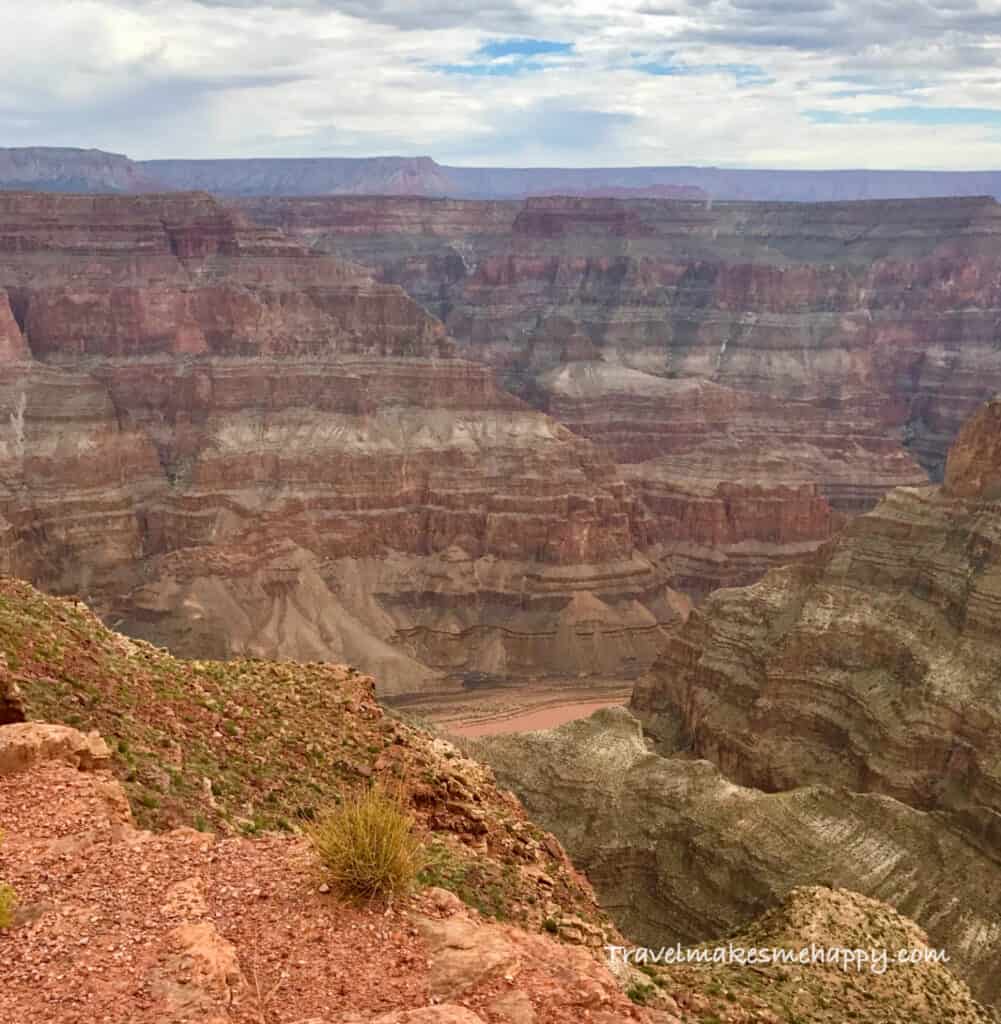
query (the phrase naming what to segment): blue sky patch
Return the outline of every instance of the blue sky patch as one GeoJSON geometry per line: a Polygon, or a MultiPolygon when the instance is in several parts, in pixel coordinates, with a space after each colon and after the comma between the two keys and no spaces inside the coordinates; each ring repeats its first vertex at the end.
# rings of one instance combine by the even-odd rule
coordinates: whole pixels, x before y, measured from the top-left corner
{"type": "Polygon", "coordinates": [[[574,44],[548,40],[524,38],[524,39],[492,40],[481,46],[467,62],[433,65],[433,70],[449,75],[467,75],[479,77],[511,77],[527,72],[543,70],[547,66],[543,58],[571,55],[574,50],[574,44]]]}
{"type": "Polygon", "coordinates": [[[567,55],[573,52],[574,47],[572,43],[566,43],[548,40],[527,38],[521,39],[493,40],[481,46],[475,56],[491,59],[507,57],[518,57],[525,58],[554,55],[567,55]]]}
{"type": "Polygon", "coordinates": [[[886,108],[860,113],[849,113],[820,110],[809,110],[804,112],[807,119],[816,124],[898,123],[934,126],[959,125],[988,125],[1001,126],[1001,109],[969,107],[936,107],[912,106],[886,108]]]}
{"type": "Polygon", "coordinates": [[[653,75],[664,76],[691,76],[722,73],[731,75],[739,86],[762,85],[775,81],[760,66],[749,64],[737,64],[733,63],[696,65],[678,64],[668,61],[654,61],[633,65],[634,69],[653,75]]]}

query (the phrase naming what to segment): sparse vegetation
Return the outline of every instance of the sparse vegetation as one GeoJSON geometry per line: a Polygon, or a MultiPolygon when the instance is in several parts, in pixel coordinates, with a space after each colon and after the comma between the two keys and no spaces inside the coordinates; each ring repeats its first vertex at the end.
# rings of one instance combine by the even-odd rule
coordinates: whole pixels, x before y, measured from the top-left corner
{"type": "Polygon", "coordinates": [[[415,821],[401,796],[376,784],[324,812],[305,829],[331,883],[341,894],[353,898],[370,899],[404,894],[413,887],[422,865],[423,845],[415,830],[415,821]]]}
{"type": "Polygon", "coordinates": [[[646,1005],[656,990],[655,985],[636,982],[629,986],[625,993],[629,999],[638,1005],[646,1005]]]}
{"type": "Polygon", "coordinates": [[[441,734],[407,722],[407,715],[386,715],[375,699],[372,679],[340,666],[322,663],[301,664],[241,658],[226,662],[179,659],[148,643],[125,638],[104,627],[82,602],[45,596],[23,581],[0,575],[0,647],[11,681],[20,688],[28,718],[98,731],[111,746],[113,771],[126,789],[136,821],[144,828],[161,830],[183,825],[231,835],[255,836],[282,831],[307,831],[331,809],[348,803],[377,783],[396,791],[413,815],[429,856],[420,858],[420,883],[449,889],[486,916],[540,928],[545,912],[534,876],[521,874],[520,865],[537,862],[556,885],[544,895],[568,915],[604,922],[590,895],[545,846],[546,834],[520,817],[479,766],[467,760],[441,734]],[[462,840],[470,829],[479,838],[475,847],[462,840]],[[473,818],[461,813],[462,804],[472,809],[473,818]],[[461,806],[459,812],[445,810],[450,802],[461,806]]]}
{"type": "MultiPolygon", "coordinates": [[[[4,882],[0,881],[0,929],[6,929],[13,923],[13,913],[17,902],[15,893],[12,887],[4,882]]],[[[0,843],[2,843],[3,837],[2,831],[0,834],[0,843]]]]}

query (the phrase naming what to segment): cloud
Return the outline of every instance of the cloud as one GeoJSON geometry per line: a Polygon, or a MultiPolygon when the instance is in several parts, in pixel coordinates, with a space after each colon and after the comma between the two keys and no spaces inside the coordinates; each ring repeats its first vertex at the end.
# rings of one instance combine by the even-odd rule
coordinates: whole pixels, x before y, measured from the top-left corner
{"type": "MultiPolygon", "coordinates": [[[[467,0],[441,0],[428,4],[413,0],[269,0],[269,5],[281,10],[307,12],[333,12],[406,30],[431,30],[466,26],[473,20],[480,28],[498,31],[516,31],[531,25],[535,20],[531,4],[510,0],[488,0],[471,5],[467,0]]],[[[258,0],[197,0],[202,6],[211,7],[246,9],[260,6],[258,0]]]]}
{"type": "Polygon", "coordinates": [[[71,0],[46,0],[45,6],[0,0],[0,130],[4,144],[97,146],[143,158],[174,156],[344,156],[385,154],[431,154],[444,161],[482,165],[573,164],[588,166],[691,164],[804,166],[1001,167],[1001,106],[1001,8],[996,0],[701,0],[446,0],[434,4],[405,0],[71,0]]]}

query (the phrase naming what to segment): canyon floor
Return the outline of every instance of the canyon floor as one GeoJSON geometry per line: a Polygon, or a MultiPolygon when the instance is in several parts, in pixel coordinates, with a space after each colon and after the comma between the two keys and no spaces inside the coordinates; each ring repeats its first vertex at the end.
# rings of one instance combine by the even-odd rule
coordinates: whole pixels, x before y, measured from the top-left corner
{"type": "Polygon", "coordinates": [[[451,735],[471,737],[551,728],[577,718],[585,717],[602,708],[629,703],[633,682],[620,680],[547,680],[537,682],[487,685],[458,693],[439,693],[402,702],[391,702],[393,708],[431,723],[451,735]]]}

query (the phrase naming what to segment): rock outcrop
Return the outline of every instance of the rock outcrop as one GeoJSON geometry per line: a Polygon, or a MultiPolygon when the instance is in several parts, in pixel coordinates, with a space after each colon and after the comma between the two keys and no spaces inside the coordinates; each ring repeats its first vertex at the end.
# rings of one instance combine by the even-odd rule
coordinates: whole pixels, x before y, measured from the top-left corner
{"type": "Polygon", "coordinates": [[[96,1017],[162,1024],[182,1024],[195,1019],[216,1024],[253,1024],[279,1018],[323,1024],[480,1024],[497,1019],[569,1024],[583,1014],[606,1024],[627,1020],[654,1024],[652,1016],[635,1008],[596,952],[562,944],[546,934],[490,922],[448,892],[431,888],[387,907],[359,908],[342,903],[319,886],[310,851],[299,837],[274,835],[263,839],[223,838],[187,827],[156,834],[135,828],[119,784],[96,762],[69,763],[59,755],[64,746],[83,750],[95,741],[71,730],[33,723],[29,726],[0,726],[0,817],[7,831],[0,855],[0,876],[14,884],[18,900],[13,926],[0,932],[5,971],[0,993],[0,1016],[29,1024],[81,1024],[96,1017]],[[8,757],[11,741],[19,752],[31,744],[36,756],[26,759],[8,757]],[[521,1017],[505,1017],[505,1006],[520,1009],[521,1017]]]}
{"type": "Polygon", "coordinates": [[[309,251],[275,231],[259,229],[203,193],[121,197],[0,193],[0,554],[4,568],[58,592],[82,592],[129,631],[199,655],[245,654],[350,660],[378,672],[387,691],[417,692],[446,672],[525,674],[635,673],[651,662],[662,625],[679,617],[665,572],[637,549],[635,501],[607,453],[497,388],[487,367],[458,358],[444,327],[396,287],[376,283],[356,266],[309,251]]]}
{"type": "Polygon", "coordinates": [[[670,638],[652,671],[637,684],[631,705],[667,753],[683,749],[714,761],[732,780],[772,791],[814,782],[889,795],[920,809],[942,811],[996,852],[1001,851],[1001,709],[997,689],[1001,655],[997,640],[1001,599],[1001,493],[998,487],[1001,450],[1001,403],[992,400],[962,430],[947,463],[945,486],[893,490],[872,513],[859,517],[808,562],[771,573],[753,587],[717,592],[670,638]]]}

